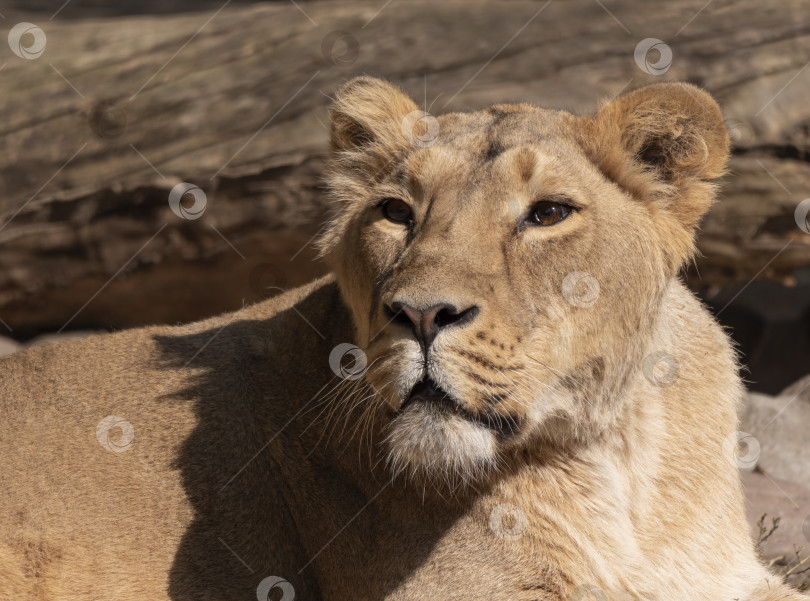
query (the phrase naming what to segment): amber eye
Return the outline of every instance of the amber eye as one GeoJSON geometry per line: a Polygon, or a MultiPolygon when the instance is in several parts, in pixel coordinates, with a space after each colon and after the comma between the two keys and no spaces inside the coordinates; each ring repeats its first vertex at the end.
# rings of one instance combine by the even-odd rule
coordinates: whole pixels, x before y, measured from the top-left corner
{"type": "Polygon", "coordinates": [[[383,214],[385,218],[395,223],[402,224],[407,224],[413,220],[413,214],[409,205],[400,199],[392,198],[386,198],[381,204],[383,214]]]}
{"type": "Polygon", "coordinates": [[[573,210],[572,206],[552,201],[540,201],[533,206],[528,217],[529,224],[543,226],[550,226],[558,223],[570,215],[573,210]]]}

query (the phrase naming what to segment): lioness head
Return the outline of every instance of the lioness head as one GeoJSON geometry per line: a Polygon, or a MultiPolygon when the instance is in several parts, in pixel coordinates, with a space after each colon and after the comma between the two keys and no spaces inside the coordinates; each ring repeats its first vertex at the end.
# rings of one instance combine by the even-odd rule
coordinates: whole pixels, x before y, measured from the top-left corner
{"type": "Polygon", "coordinates": [[[374,78],[357,78],[340,89],[332,111],[330,187],[339,208],[320,244],[353,317],[358,345],[368,357],[364,377],[375,393],[365,399],[383,423],[388,456],[395,467],[421,474],[475,476],[498,466],[503,458],[532,444],[571,444],[596,435],[620,416],[625,385],[641,366],[666,285],[692,253],[695,226],[714,198],[712,180],[722,175],[728,153],[728,137],[719,108],[708,94],[689,84],[667,83],[643,87],[604,104],[595,115],[579,116],[524,104],[495,106],[477,112],[447,114],[436,119],[424,113],[398,87],[374,78]]]}

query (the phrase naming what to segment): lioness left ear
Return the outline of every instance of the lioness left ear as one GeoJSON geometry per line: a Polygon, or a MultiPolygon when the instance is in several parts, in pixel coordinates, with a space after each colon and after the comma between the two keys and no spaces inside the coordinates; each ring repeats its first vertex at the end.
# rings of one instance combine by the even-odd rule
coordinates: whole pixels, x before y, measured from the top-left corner
{"type": "Polygon", "coordinates": [[[593,162],[598,165],[604,174],[634,196],[650,203],[652,210],[673,218],[688,232],[690,240],[700,219],[714,200],[715,190],[712,181],[724,174],[729,152],[729,137],[720,108],[710,95],[693,85],[684,83],[659,83],[636,89],[607,103],[594,115],[583,118],[581,144],[593,162]]]}
{"type": "Polygon", "coordinates": [[[384,159],[407,147],[409,143],[403,132],[403,120],[418,108],[412,99],[396,85],[380,79],[364,76],[352,79],[338,90],[331,112],[331,121],[330,144],[333,155],[343,152],[359,151],[365,155],[361,160],[365,163],[378,159],[384,159]]]}

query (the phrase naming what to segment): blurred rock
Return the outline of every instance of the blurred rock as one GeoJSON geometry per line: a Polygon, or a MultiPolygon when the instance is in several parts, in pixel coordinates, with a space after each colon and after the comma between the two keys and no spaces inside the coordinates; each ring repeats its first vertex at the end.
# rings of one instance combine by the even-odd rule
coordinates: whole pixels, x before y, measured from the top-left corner
{"type": "Polygon", "coordinates": [[[803,486],[810,486],[810,393],[810,375],[794,384],[777,396],[749,393],[741,416],[740,429],[756,438],[760,446],[758,465],[768,476],[803,486]]]}
{"type": "MultiPolygon", "coordinates": [[[[788,387],[782,392],[782,396],[793,397],[800,401],[803,401],[805,404],[810,405],[810,374],[809,374],[788,387]]],[[[808,442],[810,442],[810,437],[807,438],[808,442]]]]}
{"type": "Polygon", "coordinates": [[[768,514],[764,524],[770,529],[773,517],[781,518],[778,529],[774,533],[762,546],[765,558],[770,559],[783,556],[789,559],[794,557],[794,546],[810,548],[806,532],[810,532],[810,528],[804,529],[805,522],[810,516],[810,488],[793,483],[780,480],[756,471],[742,473],[742,481],[747,503],[747,514],[751,530],[752,538],[756,541],[759,534],[757,523],[763,515],[768,514]]]}
{"type": "MultiPolygon", "coordinates": [[[[757,468],[753,471],[740,471],[747,504],[747,513],[753,539],[757,540],[759,533],[757,523],[763,515],[768,514],[763,526],[771,529],[773,517],[780,518],[779,527],[762,546],[764,556],[767,560],[783,557],[782,565],[795,558],[795,547],[810,548],[810,462],[808,452],[810,440],[810,374],[787,388],[777,396],[749,393],[742,412],[740,429],[755,437],[760,446],[757,468]]],[[[808,556],[808,552],[803,552],[802,557],[808,556]]]]}
{"type": "Polygon", "coordinates": [[[0,357],[11,354],[17,351],[20,346],[18,342],[12,339],[4,337],[0,337],[0,357]]]}
{"type": "Polygon", "coordinates": [[[787,287],[768,280],[760,280],[728,288],[708,291],[704,299],[738,344],[742,359],[749,371],[745,375],[753,390],[770,394],[777,394],[797,379],[805,375],[810,367],[810,269],[805,268],[796,271],[795,285],[787,287]]]}

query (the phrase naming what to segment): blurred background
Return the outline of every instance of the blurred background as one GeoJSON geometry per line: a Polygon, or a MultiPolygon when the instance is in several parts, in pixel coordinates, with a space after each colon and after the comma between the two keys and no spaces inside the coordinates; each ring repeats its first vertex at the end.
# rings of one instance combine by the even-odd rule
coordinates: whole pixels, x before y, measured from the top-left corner
{"type": "Polygon", "coordinates": [[[0,352],[81,332],[193,320],[239,307],[303,283],[324,272],[311,243],[330,212],[321,177],[326,154],[330,96],[340,84],[356,74],[380,75],[401,85],[431,114],[478,108],[495,102],[524,101],[580,113],[593,111],[599,101],[656,80],[686,80],[708,89],[723,106],[735,148],[719,201],[702,223],[700,255],[683,275],[738,342],[752,394],[744,413],[744,426],[754,431],[761,451],[757,473],[780,485],[753,489],[753,502],[797,514],[783,541],[783,555],[810,530],[808,492],[810,461],[805,460],[810,416],[810,232],[810,12],[810,1],[674,0],[663,4],[612,0],[405,1],[295,1],[263,2],[167,0],[17,0],[0,4],[0,75],[0,352]]]}

